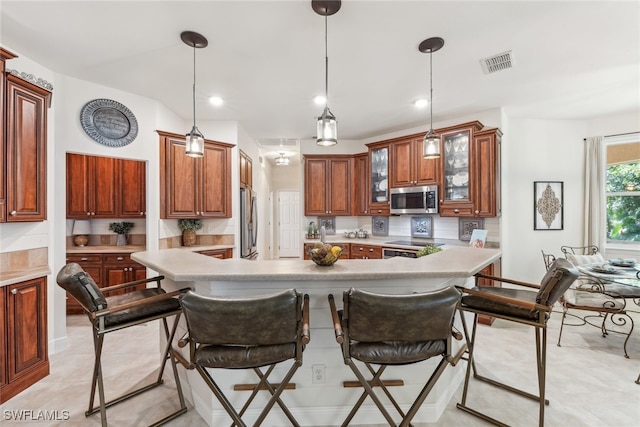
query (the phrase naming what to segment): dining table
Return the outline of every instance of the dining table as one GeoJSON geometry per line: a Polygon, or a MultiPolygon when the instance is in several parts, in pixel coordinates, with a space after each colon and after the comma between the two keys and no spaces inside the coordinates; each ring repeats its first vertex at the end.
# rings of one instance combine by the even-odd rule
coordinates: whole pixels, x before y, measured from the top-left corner
{"type": "MultiPolygon", "coordinates": [[[[577,269],[583,274],[596,280],[602,292],[614,298],[619,298],[624,299],[626,306],[626,301],[630,300],[638,307],[640,307],[640,264],[632,260],[626,261],[615,259],[609,260],[605,263],[594,263],[577,266],[577,269]]],[[[640,372],[634,383],[640,384],[640,372]]],[[[630,309],[626,308],[627,311],[636,311],[630,309]]]]}

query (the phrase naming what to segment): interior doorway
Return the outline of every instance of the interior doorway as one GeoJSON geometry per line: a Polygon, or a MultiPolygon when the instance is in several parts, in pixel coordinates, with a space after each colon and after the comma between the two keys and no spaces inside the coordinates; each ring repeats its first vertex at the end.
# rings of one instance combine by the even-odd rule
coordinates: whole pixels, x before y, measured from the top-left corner
{"type": "Polygon", "coordinates": [[[302,236],[300,206],[300,191],[282,190],[278,192],[278,258],[300,258],[301,252],[302,236]]]}

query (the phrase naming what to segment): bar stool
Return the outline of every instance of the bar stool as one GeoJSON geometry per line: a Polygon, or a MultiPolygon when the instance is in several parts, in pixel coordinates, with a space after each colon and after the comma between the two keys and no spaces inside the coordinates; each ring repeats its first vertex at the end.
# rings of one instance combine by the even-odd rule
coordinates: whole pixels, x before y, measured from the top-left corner
{"type": "Polygon", "coordinates": [[[161,287],[162,276],[155,277],[103,288],[98,288],[93,278],[76,263],[69,263],[60,270],[57,276],[57,283],[76,299],[84,309],[92,325],[94,348],[94,365],[89,406],[84,416],[89,416],[99,411],[103,427],[107,426],[107,408],[129,399],[163,384],[163,374],[166,363],[170,359],[179,401],[179,409],[151,425],[159,426],[183,414],[187,411],[176,366],[176,359],[171,345],[182,310],[178,296],[187,290],[166,293],[161,287]],[[148,322],[161,319],[167,341],[161,360],[161,364],[156,381],[107,402],[105,398],[103,372],[101,361],[104,339],[106,334],[148,322]],[[104,293],[117,290],[123,290],[155,281],[156,287],[139,290],[117,295],[105,297],[104,293]],[[99,406],[94,407],[96,385],[98,389],[99,406]],[[167,320],[174,316],[174,321],[170,331],[167,320]]]}

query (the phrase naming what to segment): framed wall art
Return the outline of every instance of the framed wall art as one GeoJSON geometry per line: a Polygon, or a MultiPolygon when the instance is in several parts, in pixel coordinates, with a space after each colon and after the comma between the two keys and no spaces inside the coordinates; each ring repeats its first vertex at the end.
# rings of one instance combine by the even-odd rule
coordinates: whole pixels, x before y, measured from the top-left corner
{"type": "Polygon", "coordinates": [[[534,184],[534,230],[563,230],[563,182],[559,181],[536,181],[534,184]]]}
{"type": "Polygon", "coordinates": [[[459,240],[464,241],[470,241],[473,230],[478,229],[483,229],[484,225],[484,218],[459,218],[459,240]]]}

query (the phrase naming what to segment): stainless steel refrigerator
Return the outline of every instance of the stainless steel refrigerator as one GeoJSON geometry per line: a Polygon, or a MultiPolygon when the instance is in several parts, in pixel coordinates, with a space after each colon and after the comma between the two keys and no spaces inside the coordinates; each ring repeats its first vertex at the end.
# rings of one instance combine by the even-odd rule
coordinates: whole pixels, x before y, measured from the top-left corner
{"type": "Polygon", "coordinates": [[[247,259],[256,259],[258,255],[257,248],[257,237],[258,225],[257,208],[256,195],[251,189],[240,189],[240,218],[241,224],[240,233],[241,257],[247,259]]]}

